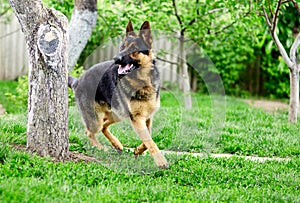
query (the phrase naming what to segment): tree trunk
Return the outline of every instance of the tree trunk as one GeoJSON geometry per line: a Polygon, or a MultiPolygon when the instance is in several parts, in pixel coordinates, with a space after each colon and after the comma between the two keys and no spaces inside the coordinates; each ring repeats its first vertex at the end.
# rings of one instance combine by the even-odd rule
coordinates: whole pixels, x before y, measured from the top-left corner
{"type": "Polygon", "coordinates": [[[69,47],[68,70],[72,70],[76,64],[77,61],[82,51],[85,47],[96,24],[97,16],[97,0],[75,0],[75,6],[71,19],[69,26],[69,47]]]}
{"type": "Polygon", "coordinates": [[[258,95],[260,94],[260,88],[261,84],[260,75],[261,57],[261,55],[257,55],[259,56],[256,56],[256,60],[254,66],[255,64],[255,77],[256,75],[255,80],[255,94],[258,95]]]}
{"type": "Polygon", "coordinates": [[[299,102],[299,66],[297,60],[297,56],[298,48],[300,44],[300,34],[297,35],[294,42],[293,43],[290,50],[290,55],[289,57],[284,47],[280,41],[277,35],[276,30],[278,18],[279,11],[281,6],[283,3],[283,1],[277,1],[276,8],[274,14],[275,15],[271,18],[267,13],[263,6],[262,8],[266,22],[272,35],[272,38],[276,45],[279,50],[282,57],[286,63],[290,70],[290,94],[289,117],[289,122],[294,123],[298,122],[297,121],[298,110],[299,102]]]}
{"type": "Polygon", "coordinates": [[[196,71],[192,71],[192,89],[195,93],[197,91],[198,85],[198,75],[194,72],[196,71]]]}
{"type": "Polygon", "coordinates": [[[289,114],[289,122],[294,123],[298,122],[297,121],[297,117],[299,104],[299,73],[298,69],[295,64],[290,70],[290,95],[289,114]]]}
{"type": "Polygon", "coordinates": [[[190,82],[189,78],[188,69],[186,62],[186,57],[184,47],[184,38],[182,35],[179,40],[180,41],[179,52],[179,65],[180,73],[182,73],[181,78],[179,79],[183,80],[179,82],[181,82],[183,86],[183,90],[185,101],[185,108],[190,109],[192,109],[192,103],[190,86],[190,82]]]}
{"type": "Polygon", "coordinates": [[[21,25],[23,31],[25,35],[29,59],[29,85],[28,108],[27,139],[27,148],[31,151],[35,152],[43,156],[47,155],[61,159],[65,158],[68,153],[68,100],[67,77],[68,73],[67,68],[67,51],[68,37],[67,28],[68,22],[66,17],[60,13],[52,9],[44,8],[40,0],[10,0],[10,3],[21,25]]]}

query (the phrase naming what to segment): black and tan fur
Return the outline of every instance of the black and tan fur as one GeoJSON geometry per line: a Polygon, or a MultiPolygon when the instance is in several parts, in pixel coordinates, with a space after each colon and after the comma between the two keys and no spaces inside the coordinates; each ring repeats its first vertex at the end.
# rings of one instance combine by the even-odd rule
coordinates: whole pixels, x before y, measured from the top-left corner
{"type": "Polygon", "coordinates": [[[158,167],[165,168],[167,164],[166,160],[151,137],[151,129],[154,113],[160,108],[159,83],[159,74],[157,69],[152,51],[152,38],[149,21],[144,22],[138,34],[134,32],[130,20],[126,28],[126,36],[120,48],[120,53],[115,56],[113,61],[108,61],[97,64],[92,67],[87,71],[78,79],[73,78],[69,76],[69,85],[73,90],[75,94],[77,104],[86,128],[86,133],[90,140],[92,145],[105,150],[105,147],[99,143],[96,137],[96,133],[100,130],[108,139],[115,148],[119,150],[123,150],[123,146],[120,142],[109,130],[109,126],[126,118],[130,118],[131,124],[136,133],[142,141],[141,145],[137,147],[134,153],[136,156],[141,154],[148,149],[158,167]]]}

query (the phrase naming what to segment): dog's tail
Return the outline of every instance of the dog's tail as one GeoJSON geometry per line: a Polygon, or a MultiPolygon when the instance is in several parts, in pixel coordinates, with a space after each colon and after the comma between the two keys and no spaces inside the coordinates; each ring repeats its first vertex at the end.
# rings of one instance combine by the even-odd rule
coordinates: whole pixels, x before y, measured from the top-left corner
{"type": "Polygon", "coordinates": [[[68,86],[73,89],[74,88],[77,86],[78,80],[78,79],[71,76],[68,76],[68,86]]]}

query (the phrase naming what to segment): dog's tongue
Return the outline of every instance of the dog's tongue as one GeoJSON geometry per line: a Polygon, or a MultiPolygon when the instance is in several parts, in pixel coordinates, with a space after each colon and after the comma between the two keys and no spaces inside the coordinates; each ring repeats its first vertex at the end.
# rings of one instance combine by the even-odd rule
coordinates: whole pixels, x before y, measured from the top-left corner
{"type": "Polygon", "coordinates": [[[128,70],[130,70],[133,65],[131,64],[132,65],[128,64],[125,66],[123,66],[119,65],[118,72],[118,74],[126,74],[128,70]]]}

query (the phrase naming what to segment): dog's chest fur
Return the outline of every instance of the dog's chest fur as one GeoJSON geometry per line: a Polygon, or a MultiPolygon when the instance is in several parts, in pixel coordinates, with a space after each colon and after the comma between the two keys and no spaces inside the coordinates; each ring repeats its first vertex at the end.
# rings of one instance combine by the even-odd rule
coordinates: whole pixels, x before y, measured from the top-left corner
{"type": "Polygon", "coordinates": [[[98,87],[96,93],[95,100],[98,104],[102,105],[106,105],[110,108],[117,114],[122,117],[130,115],[135,114],[135,112],[141,113],[141,111],[145,111],[151,113],[159,107],[159,74],[157,69],[154,64],[151,68],[145,68],[141,67],[137,69],[122,77],[118,76],[117,72],[116,65],[112,64],[112,67],[108,69],[100,76],[101,80],[99,82],[98,87]]]}
{"type": "Polygon", "coordinates": [[[154,80],[155,76],[154,69],[148,69],[144,68],[146,69],[139,69],[120,79],[118,84],[130,98],[132,100],[145,100],[143,101],[150,100],[156,96],[157,90],[158,92],[159,86],[158,81],[154,80]]]}

